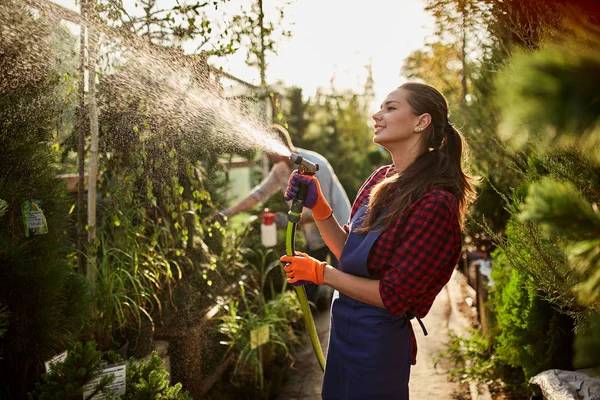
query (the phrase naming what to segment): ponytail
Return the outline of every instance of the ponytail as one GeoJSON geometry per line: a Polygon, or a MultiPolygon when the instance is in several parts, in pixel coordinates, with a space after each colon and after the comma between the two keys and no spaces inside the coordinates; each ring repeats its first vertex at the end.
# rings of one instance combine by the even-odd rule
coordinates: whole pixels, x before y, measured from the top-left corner
{"type": "Polygon", "coordinates": [[[447,154],[450,164],[459,168],[460,169],[461,165],[461,161],[463,154],[463,147],[464,139],[461,134],[453,125],[450,121],[447,121],[445,128],[445,136],[443,145],[445,153],[447,154]]]}

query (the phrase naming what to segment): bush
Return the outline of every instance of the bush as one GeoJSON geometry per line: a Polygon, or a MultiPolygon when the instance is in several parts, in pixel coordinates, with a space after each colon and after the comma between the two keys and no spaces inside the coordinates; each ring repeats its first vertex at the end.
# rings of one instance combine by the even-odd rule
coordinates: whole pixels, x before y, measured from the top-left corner
{"type": "Polygon", "coordinates": [[[169,385],[168,374],[163,365],[162,361],[156,352],[152,352],[151,358],[147,361],[142,361],[136,364],[131,358],[127,372],[126,384],[127,390],[125,395],[121,396],[121,400],[144,400],[151,399],[174,400],[191,400],[191,395],[187,392],[183,391],[180,382],[172,386],[169,385]]]}
{"type": "Polygon", "coordinates": [[[573,319],[556,311],[543,297],[532,278],[516,269],[509,267],[503,252],[500,248],[494,254],[492,278],[495,284],[491,297],[494,305],[496,317],[494,352],[500,360],[513,367],[522,368],[526,380],[540,372],[551,368],[566,369],[572,368],[573,319]]]}

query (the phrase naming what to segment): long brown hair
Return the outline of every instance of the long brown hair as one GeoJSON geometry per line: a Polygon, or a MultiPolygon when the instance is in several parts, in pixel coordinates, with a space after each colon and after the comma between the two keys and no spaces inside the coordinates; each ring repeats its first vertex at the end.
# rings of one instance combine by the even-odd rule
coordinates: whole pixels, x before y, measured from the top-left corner
{"type": "Polygon", "coordinates": [[[410,82],[398,87],[409,92],[408,101],[415,115],[427,113],[431,115],[431,121],[424,133],[427,150],[421,154],[401,173],[396,173],[384,179],[372,188],[365,221],[360,230],[364,232],[374,229],[386,229],[392,226],[403,212],[433,188],[442,188],[453,194],[458,201],[458,215],[461,227],[464,223],[467,208],[475,198],[474,185],[478,182],[477,178],[464,174],[461,163],[463,158],[467,156],[467,145],[461,133],[449,122],[447,101],[441,93],[431,86],[422,83],[410,82]]]}

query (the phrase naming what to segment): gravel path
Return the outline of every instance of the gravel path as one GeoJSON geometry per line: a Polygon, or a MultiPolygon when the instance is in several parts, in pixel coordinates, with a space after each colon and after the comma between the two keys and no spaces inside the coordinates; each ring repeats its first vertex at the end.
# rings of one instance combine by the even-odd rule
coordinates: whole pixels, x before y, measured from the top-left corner
{"type": "MultiPolygon", "coordinates": [[[[457,383],[448,381],[448,372],[445,367],[434,363],[434,359],[445,346],[450,329],[459,334],[466,331],[471,316],[463,314],[470,311],[468,307],[464,307],[465,279],[459,272],[455,271],[450,281],[438,296],[429,314],[423,321],[429,333],[426,338],[416,320],[412,320],[419,347],[416,364],[411,371],[410,391],[412,400],[429,399],[443,400],[450,399],[470,399],[465,393],[465,389],[457,383]]],[[[319,400],[320,396],[323,374],[314,355],[308,336],[302,348],[297,352],[291,375],[282,393],[276,400],[319,400]]],[[[329,315],[328,310],[315,315],[315,321],[323,349],[327,349],[329,322],[329,315]]]]}

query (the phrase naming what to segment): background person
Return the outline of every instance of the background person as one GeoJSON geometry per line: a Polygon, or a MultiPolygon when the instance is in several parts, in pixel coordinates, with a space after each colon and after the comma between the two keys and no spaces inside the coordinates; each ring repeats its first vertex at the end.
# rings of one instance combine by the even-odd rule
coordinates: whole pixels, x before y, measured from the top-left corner
{"type": "Polygon", "coordinates": [[[406,83],[389,94],[373,117],[375,130],[373,140],[391,153],[393,164],[378,169],[364,183],[353,205],[350,223],[341,228],[321,191],[318,179],[294,173],[290,178],[285,198],[292,199],[297,194],[299,181],[310,186],[307,198],[315,199],[309,204],[320,231],[332,252],[339,257],[339,270],[305,254],[281,257],[290,283],[306,280],[335,288],[331,310],[330,338],[322,394],[323,399],[409,399],[410,368],[416,361],[416,342],[410,319],[415,316],[426,334],[425,328],[420,320],[427,315],[436,296],[451,277],[461,254],[461,225],[464,220],[467,207],[474,198],[473,179],[462,171],[461,158],[465,149],[463,136],[449,123],[447,101],[435,88],[421,83],[406,83]]]}
{"type": "MultiPolygon", "coordinates": [[[[315,152],[295,147],[287,130],[280,125],[274,124],[269,128],[276,133],[289,150],[319,165],[319,169],[316,174],[321,184],[323,197],[335,208],[334,215],[338,221],[348,222],[350,214],[350,202],[346,193],[332,167],[325,157],[315,152]]],[[[274,164],[269,173],[246,197],[236,204],[219,212],[224,216],[229,217],[249,210],[259,204],[263,203],[280,191],[285,191],[289,177],[296,166],[288,157],[270,153],[268,157],[274,164]]],[[[310,209],[304,208],[301,219],[298,225],[305,239],[308,254],[324,261],[329,255],[331,265],[337,265],[337,258],[328,248],[315,223],[310,209]]],[[[317,304],[320,310],[329,305],[328,298],[331,293],[330,289],[311,284],[306,284],[307,298],[317,304]]]]}

